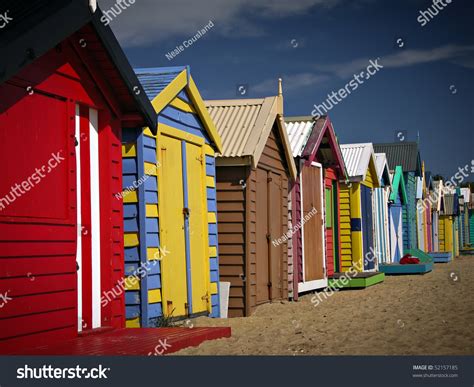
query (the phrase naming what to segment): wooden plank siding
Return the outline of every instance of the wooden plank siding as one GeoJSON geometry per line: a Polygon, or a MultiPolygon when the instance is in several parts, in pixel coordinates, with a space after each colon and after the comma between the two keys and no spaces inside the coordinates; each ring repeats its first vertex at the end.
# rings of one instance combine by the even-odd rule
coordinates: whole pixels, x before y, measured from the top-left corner
{"type": "Polygon", "coordinates": [[[245,280],[247,276],[247,266],[245,261],[246,249],[246,196],[251,188],[247,178],[248,172],[248,167],[227,167],[225,168],[217,168],[216,174],[217,186],[217,209],[219,218],[218,227],[218,239],[220,255],[219,267],[220,271],[220,281],[231,283],[229,299],[229,317],[241,317],[245,315],[246,293],[245,284],[245,280]]]}
{"type": "MultiPolygon", "coordinates": [[[[258,174],[274,173],[279,176],[281,187],[281,215],[282,229],[271,237],[278,239],[287,232],[289,219],[288,200],[288,192],[289,182],[287,168],[283,162],[284,156],[281,145],[274,128],[268,139],[256,169],[246,166],[218,166],[216,174],[217,188],[217,206],[219,219],[218,228],[218,238],[220,258],[219,265],[221,281],[231,282],[229,302],[229,317],[239,317],[251,315],[259,303],[257,292],[257,259],[266,259],[258,254],[259,249],[265,250],[265,246],[258,242],[258,232],[257,227],[261,227],[260,223],[266,220],[258,218],[257,211],[263,209],[257,205],[260,201],[259,196],[266,187],[259,187],[258,174]]],[[[272,285],[278,289],[278,295],[272,299],[288,299],[288,259],[287,242],[280,244],[282,252],[278,266],[280,282],[272,285]]]]}

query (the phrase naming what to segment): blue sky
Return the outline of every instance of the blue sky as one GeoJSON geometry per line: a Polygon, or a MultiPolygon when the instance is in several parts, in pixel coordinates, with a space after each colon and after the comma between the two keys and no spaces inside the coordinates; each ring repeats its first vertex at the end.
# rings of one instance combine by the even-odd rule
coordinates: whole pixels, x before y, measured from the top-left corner
{"type": "MultiPolygon", "coordinates": [[[[341,143],[394,141],[396,131],[408,131],[408,140],[416,140],[419,133],[421,151],[428,170],[449,177],[474,159],[474,22],[474,2],[467,0],[453,0],[423,27],[417,20],[421,11],[433,6],[433,1],[417,0],[379,1],[373,0],[174,0],[137,0],[110,23],[133,66],[148,67],[188,65],[205,99],[238,98],[237,85],[248,85],[247,97],[259,97],[277,94],[277,78],[282,76],[285,102],[285,116],[310,115],[315,105],[326,101],[327,94],[342,88],[373,59],[380,58],[379,63],[384,67],[329,112],[341,143]],[[215,24],[203,37],[170,61],[164,56],[210,22],[215,24]]],[[[116,0],[102,0],[99,5],[105,11],[115,4],[116,0]]]]}

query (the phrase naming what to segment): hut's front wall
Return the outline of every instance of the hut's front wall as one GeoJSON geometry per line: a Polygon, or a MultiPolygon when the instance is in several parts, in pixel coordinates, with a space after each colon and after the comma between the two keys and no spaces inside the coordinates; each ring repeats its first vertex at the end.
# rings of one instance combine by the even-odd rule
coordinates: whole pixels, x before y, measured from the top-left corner
{"type": "Polygon", "coordinates": [[[104,98],[86,70],[82,62],[71,49],[70,42],[64,41],[61,50],[53,49],[34,62],[13,78],[0,86],[1,102],[0,127],[0,159],[4,167],[0,181],[0,286],[12,300],[0,308],[0,352],[47,344],[76,337],[78,331],[102,327],[124,327],[124,298],[120,290],[111,292],[123,276],[122,227],[121,200],[112,199],[121,190],[120,121],[113,119],[104,98]],[[19,178],[25,179],[16,193],[12,190],[19,178]],[[34,85],[34,92],[28,93],[20,85],[34,85]],[[101,302],[103,293],[108,297],[101,302]]]}
{"type": "Polygon", "coordinates": [[[124,181],[125,269],[131,283],[141,267],[147,272],[137,277],[141,280],[126,288],[126,311],[128,327],[153,326],[162,315],[177,317],[188,315],[205,314],[215,317],[219,316],[219,275],[217,229],[217,213],[215,179],[215,157],[207,133],[186,92],[182,91],[159,115],[158,133],[155,137],[149,130],[128,131],[123,141],[124,181]],[[191,276],[186,275],[191,266],[191,276]],[[132,183],[138,182],[136,189],[132,183]]]}
{"type": "Polygon", "coordinates": [[[230,282],[229,306],[228,317],[242,317],[247,315],[246,310],[249,295],[247,289],[250,281],[255,281],[255,262],[246,262],[247,234],[250,228],[247,224],[246,197],[255,193],[255,186],[249,178],[250,174],[249,167],[241,166],[231,166],[227,167],[217,167],[216,173],[217,187],[217,207],[219,218],[218,230],[220,282],[230,282]]]}
{"type": "Polygon", "coordinates": [[[217,166],[217,202],[219,217],[220,274],[221,280],[230,282],[229,317],[239,317],[251,315],[257,306],[271,300],[288,299],[288,243],[293,243],[287,234],[289,218],[288,203],[288,174],[281,145],[275,127],[268,139],[257,168],[241,166],[217,166]],[[270,219],[270,228],[267,227],[270,219]]]}

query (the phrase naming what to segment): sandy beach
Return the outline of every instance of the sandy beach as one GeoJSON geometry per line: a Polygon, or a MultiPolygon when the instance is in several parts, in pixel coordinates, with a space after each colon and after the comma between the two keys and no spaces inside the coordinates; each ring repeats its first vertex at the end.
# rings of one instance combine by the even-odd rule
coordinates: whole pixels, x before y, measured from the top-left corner
{"type": "Polygon", "coordinates": [[[339,291],[316,306],[310,301],[314,294],[305,295],[297,302],[280,302],[260,306],[253,316],[247,318],[219,319],[200,318],[193,321],[194,326],[231,326],[232,338],[205,342],[201,346],[182,350],[176,355],[474,355],[474,256],[462,256],[447,264],[435,264],[434,271],[423,276],[387,276],[384,283],[362,290],[349,290],[339,291]]]}

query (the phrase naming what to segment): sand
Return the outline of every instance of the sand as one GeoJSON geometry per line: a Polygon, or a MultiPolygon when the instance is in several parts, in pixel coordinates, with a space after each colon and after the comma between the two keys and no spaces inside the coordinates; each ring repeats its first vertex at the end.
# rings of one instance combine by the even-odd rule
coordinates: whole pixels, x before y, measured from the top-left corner
{"type": "Polygon", "coordinates": [[[360,290],[344,290],[336,293],[316,306],[311,301],[313,294],[305,295],[297,302],[279,302],[260,306],[251,317],[227,319],[200,318],[193,321],[194,326],[229,326],[233,329],[231,338],[205,342],[198,347],[188,348],[177,353],[177,355],[474,355],[474,256],[462,256],[447,264],[436,264],[433,272],[420,276],[387,276],[384,283],[360,290]]]}

